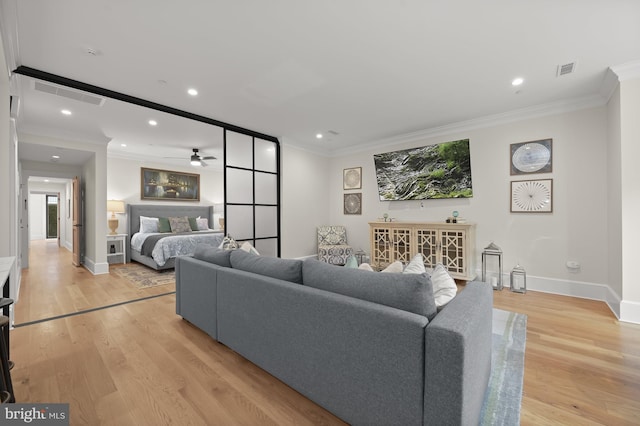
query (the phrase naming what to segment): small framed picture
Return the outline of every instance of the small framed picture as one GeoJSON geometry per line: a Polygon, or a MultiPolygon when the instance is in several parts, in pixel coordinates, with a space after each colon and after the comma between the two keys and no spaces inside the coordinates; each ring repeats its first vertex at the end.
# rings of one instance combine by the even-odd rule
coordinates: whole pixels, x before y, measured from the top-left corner
{"type": "Polygon", "coordinates": [[[511,175],[518,175],[540,173],[548,173],[552,172],[552,139],[546,139],[519,143],[514,143],[510,145],[510,163],[511,161],[510,172],[511,175]]]}
{"type": "Polygon", "coordinates": [[[538,180],[511,181],[511,213],[552,213],[553,209],[552,195],[553,195],[553,179],[542,179],[538,180]]]}
{"type": "Polygon", "coordinates": [[[344,215],[362,215],[362,206],[361,202],[362,198],[362,193],[349,193],[344,195],[344,215]]]}
{"type": "Polygon", "coordinates": [[[343,170],[343,189],[346,190],[357,189],[361,189],[361,179],[362,167],[355,167],[353,168],[348,168],[343,170]]]}

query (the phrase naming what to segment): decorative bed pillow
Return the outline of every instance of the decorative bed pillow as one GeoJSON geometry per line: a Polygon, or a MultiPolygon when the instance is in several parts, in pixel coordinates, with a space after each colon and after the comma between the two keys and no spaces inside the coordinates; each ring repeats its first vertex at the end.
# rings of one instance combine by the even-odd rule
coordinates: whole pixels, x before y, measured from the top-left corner
{"type": "Polygon", "coordinates": [[[163,233],[167,233],[172,232],[171,226],[168,218],[164,217],[159,217],[158,220],[158,230],[157,232],[163,233]]]}
{"type": "Polygon", "coordinates": [[[446,269],[441,263],[438,263],[434,269],[431,278],[436,306],[439,308],[445,305],[457,295],[457,287],[455,282],[446,269]]]}
{"type": "Polygon", "coordinates": [[[191,230],[192,231],[198,231],[199,229],[197,223],[197,221],[195,217],[189,217],[188,219],[191,230]]]}
{"type": "Polygon", "coordinates": [[[177,233],[190,232],[191,228],[187,217],[169,217],[169,222],[171,226],[171,233],[177,233]]]}
{"type": "Polygon", "coordinates": [[[152,217],[150,217],[140,216],[140,233],[157,233],[158,231],[158,218],[152,217]]]}
{"type": "Polygon", "coordinates": [[[196,220],[198,230],[207,230],[209,229],[208,224],[208,220],[207,218],[203,218],[198,217],[196,220]]]}

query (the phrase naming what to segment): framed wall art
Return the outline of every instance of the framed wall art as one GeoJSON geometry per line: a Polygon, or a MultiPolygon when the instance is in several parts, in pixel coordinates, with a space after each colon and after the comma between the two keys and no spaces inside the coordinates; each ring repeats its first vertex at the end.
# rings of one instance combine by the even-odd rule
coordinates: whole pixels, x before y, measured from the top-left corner
{"type": "Polygon", "coordinates": [[[157,169],[141,168],[141,200],[148,200],[187,201],[200,201],[200,175],[196,174],[157,169]]]}
{"type": "Polygon", "coordinates": [[[344,200],[343,204],[344,206],[344,215],[362,215],[362,193],[350,193],[348,194],[344,194],[344,200]]]}
{"type": "Polygon", "coordinates": [[[518,143],[514,143],[510,145],[510,175],[518,175],[540,173],[548,173],[552,172],[552,139],[543,139],[534,141],[518,143]]]}
{"type": "Polygon", "coordinates": [[[541,179],[537,180],[511,181],[511,213],[552,213],[553,209],[553,204],[552,200],[553,192],[553,179],[541,179]]]}
{"type": "Polygon", "coordinates": [[[348,168],[343,170],[343,189],[346,190],[357,189],[361,189],[362,177],[361,175],[362,171],[362,167],[355,167],[353,168],[348,168]]]}

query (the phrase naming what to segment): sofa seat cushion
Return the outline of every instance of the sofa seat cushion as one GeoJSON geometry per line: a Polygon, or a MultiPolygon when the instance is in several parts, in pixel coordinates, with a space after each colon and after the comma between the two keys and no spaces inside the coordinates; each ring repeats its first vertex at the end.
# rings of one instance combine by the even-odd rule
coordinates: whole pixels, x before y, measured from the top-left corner
{"type": "Polygon", "coordinates": [[[436,314],[436,310],[431,281],[427,274],[385,274],[335,266],[312,259],[308,259],[303,262],[302,271],[304,285],[376,303],[410,312],[424,316],[431,320],[436,314]]]}
{"type": "Polygon", "coordinates": [[[302,282],[302,261],[295,259],[285,259],[255,255],[242,250],[231,251],[230,260],[231,265],[234,269],[238,269],[291,282],[301,284],[302,282]]]}

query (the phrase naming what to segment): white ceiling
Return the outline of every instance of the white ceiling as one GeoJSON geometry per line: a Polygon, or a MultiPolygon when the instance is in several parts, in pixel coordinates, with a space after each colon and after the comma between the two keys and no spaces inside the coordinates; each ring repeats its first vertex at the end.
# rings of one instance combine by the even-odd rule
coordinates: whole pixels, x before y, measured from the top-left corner
{"type": "MultiPolygon", "coordinates": [[[[312,151],[334,155],[401,135],[477,118],[570,102],[604,102],[607,94],[601,94],[608,67],[640,60],[640,0],[485,0],[429,1],[425,0],[277,1],[168,1],[0,0],[3,38],[10,68],[22,65],[109,89],[278,137],[283,141],[312,151]],[[576,61],[575,73],[557,77],[557,66],[576,61]],[[518,89],[510,85],[515,76],[526,80],[518,89]],[[198,88],[197,98],[185,94],[188,87],[198,88]],[[327,135],[320,141],[315,136],[319,131],[327,135]]],[[[192,147],[202,148],[205,154],[221,157],[221,135],[217,128],[107,99],[101,107],[33,91],[33,80],[21,77],[14,89],[20,97],[19,131],[108,142],[110,155],[150,155],[188,157],[192,147]],[[64,118],[59,112],[61,108],[73,109],[74,115],[64,118]],[[153,129],[146,124],[151,117],[160,123],[153,129]],[[175,148],[166,152],[160,147],[168,145],[175,148]]]]}

